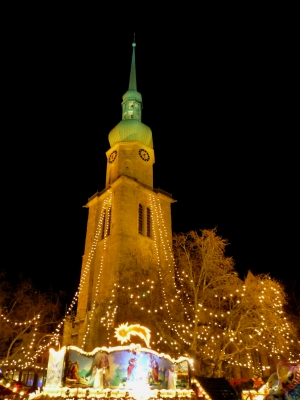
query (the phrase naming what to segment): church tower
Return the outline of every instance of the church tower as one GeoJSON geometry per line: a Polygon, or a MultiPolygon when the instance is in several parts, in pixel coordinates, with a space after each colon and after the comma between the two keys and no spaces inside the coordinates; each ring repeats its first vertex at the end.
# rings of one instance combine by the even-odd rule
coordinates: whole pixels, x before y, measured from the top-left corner
{"type": "Polygon", "coordinates": [[[175,293],[174,269],[172,252],[171,205],[174,201],[170,194],[153,188],[153,166],[155,159],[151,129],[141,122],[142,116],[142,96],[137,90],[135,51],[136,44],[133,42],[132,59],[128,91],[123,95],[122,108],[122,119],[110,132],[108,136],[110,148],[106,153],[107,160],[106,183],[104,190],[96,193],[89,199],[86,206],[89,210],[85,245],[78,296],[77,314],[71,319],[65,322],[63,345],[74,345],[88,351],[100,346],[111,346],[117,344],[114,334],[114,328],[123,323],[136,324],[153,327],[153,321],[170,313],[170,300],[175,293]]]}

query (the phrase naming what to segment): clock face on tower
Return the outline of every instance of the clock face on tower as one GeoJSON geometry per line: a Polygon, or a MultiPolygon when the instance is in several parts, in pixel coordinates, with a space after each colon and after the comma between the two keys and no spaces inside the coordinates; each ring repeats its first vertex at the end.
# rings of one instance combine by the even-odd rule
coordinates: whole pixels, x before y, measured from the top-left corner
{"type": "Polygon", "coordinates": [[[113,163],[117,156],[117,152],[116,150],[112,152],[109,156],[108,161],[110,164],[113,163]]]}
{"type": "Polygon", "coordinates": [[[140,149],[139,152],[140,157],[145,161],[149,161],[150,160],[150,156],[148,152],[146,150],[142,149],[140,149]]]}

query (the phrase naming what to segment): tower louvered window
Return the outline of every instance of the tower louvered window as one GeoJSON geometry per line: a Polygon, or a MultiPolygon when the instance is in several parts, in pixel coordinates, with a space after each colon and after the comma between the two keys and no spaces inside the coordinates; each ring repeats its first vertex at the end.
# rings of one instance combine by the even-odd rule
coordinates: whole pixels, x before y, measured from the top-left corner
{"type": "Polygon", "coordinates": [[[109,236],[110,235],[111,221],[111,205],[108,209],[107,218],[107,232],[106,236],[109,236]]]}
{"type": "Polygon", "coordinates": [[[140,203],[139,205],[138,214],[138,232],[141,234],[143,234],[143,207],[140,203]]]}
{"type": "Polygon", "coordinates": [[[104,209],[102,213],[102,230],[101,239],[104,239],[106,226],[105,227],[106,223],[106,209],[104,209]]]}
{"type": "Polygon", "coordinates": [[[109,210],[104,209],[102,213],[102,218],[103,218],[102,222],[102,226],[101,239],[103,239],[108,236],[110,235],[111,216],[111,206],[107,209],[109,210]]]}
{"type": "Polygon", "coordinates": [[[151,237],[151,212],[150,208],[147,207],[147,236],[150,237],[151,237]]]}

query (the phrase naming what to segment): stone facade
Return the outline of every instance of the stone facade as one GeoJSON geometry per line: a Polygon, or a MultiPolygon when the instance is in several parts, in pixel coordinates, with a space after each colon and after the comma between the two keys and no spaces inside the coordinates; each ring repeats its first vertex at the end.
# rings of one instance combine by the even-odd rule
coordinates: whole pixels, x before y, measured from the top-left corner
{"type": "MultiPolygon", "coordinates": [[[[172,258],[171,202],[174,202],[172,196],[160,190],[153,189],[153,166],[155,159],[153,148],[148,146],[145,141],[152,144],[152,131],[147,127],[147,138],[144,133],[145,129],[136,129],[140,121],[133,122],[123,136],[124,141],[112,142],[112,146],[106,153],[107,160],[106,183],[105,189],[91,197],[86,205],[89,209],[85,248],[82,265],[80,286],[76,316],[65,321],[63,345],[76,345],[89,351],[99,346],[109,346],[117,344],[113,334],[113,328],[121,323],[149,325],[149,314],[168,308],[168,304],[158,307],[159,300],[165,303],[174,295],[174,276],[172,258]],[[139,283],[144,286],[140,290],[139,283]],[[139,140],[129,140],[133,137],[139,140]]],[[[130,102],[134,96],[135,91],[131,90],[130,102]]],[[[136,98],[141,98],[137,91],[136,98]]]]}

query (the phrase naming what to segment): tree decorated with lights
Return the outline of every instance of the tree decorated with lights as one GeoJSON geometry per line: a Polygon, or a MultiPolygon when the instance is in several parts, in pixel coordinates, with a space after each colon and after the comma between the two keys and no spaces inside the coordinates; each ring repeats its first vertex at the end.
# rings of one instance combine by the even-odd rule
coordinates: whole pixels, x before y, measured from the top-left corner
{"type": "Polygon", "coordinates": [[[35,364],[38,354],[41,354],[47,336],[47,342],[57,343],[59,337],[61,313],[61,309],[59,295],[52,293],[42,293],[37,291],[30,280],[21,280],[17,286],[12,287],[5,277],[3,272],[0,287],[0,307],[1,311],[0,334],[1,366],[24,368],[35,364]],[[37,347],[40,350],[36,353],[37,347]]]}
{"type": "Polygon", "coordinates": [[[233,259],[225,256],[227,241],[216,235],[216,230],[203,230],[200,236],[194,231],[187,234],[174,235],[174,251],[176,262],[177,284],[188,308],[184,318],[188,322],[183,332],[188,340],[187,350],[200,360],[203,372],[209,375],[221,376],[226,373],[225,368],[230,369],[236,367],[253,368],[258,367],[262,369],[268,368],[270,361],[274,369],[280,357],[294,360],[299,358],[299,347],[297,352],[297,338],[294,326],[288,322],[283,308],[286,303],[286,295],[282,286],[275,280],[266,275],[253,276],[250,272],[244,281],[239,279],[234,269],[233,259]],[[261,356],[253,358],[253,351],[261,356]],[[260,362],[264,357],[264,365],[260,362]],[[204,368],[210,364],[210,368],[204,368]]]}

